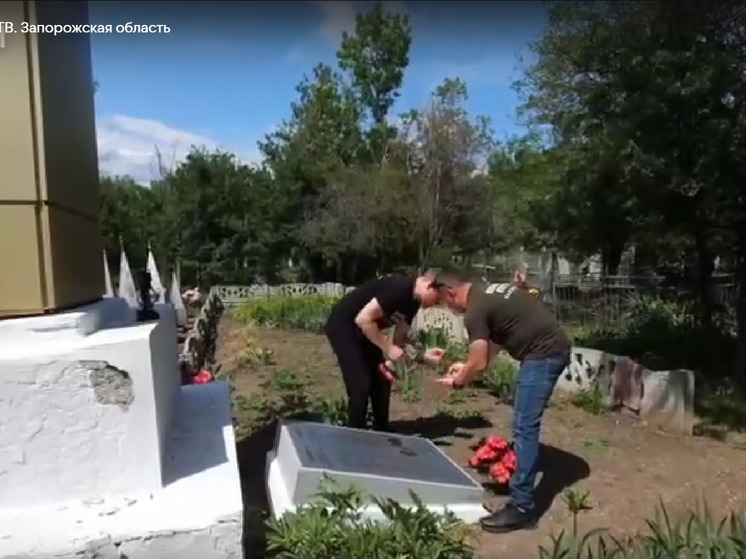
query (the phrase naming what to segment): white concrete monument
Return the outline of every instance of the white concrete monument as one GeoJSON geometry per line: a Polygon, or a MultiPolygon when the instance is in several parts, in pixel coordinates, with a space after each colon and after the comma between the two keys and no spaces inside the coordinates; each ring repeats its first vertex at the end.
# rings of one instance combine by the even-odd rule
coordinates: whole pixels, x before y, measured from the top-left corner
{"type": "MultiPolygon", "coordinates": [[[[370,495],[380,498],[389,498],[411,506],[410,490],[416,494],[430,510],[441,512],[449,510],[466,523],[475,522],[486,513],[483,507],[484,489],[475,480],[428,439],[412,436],[405,436],[312,423],[292,421],[279,423],[275,449],[268,454],[267,479],[268,493],[273,516],[279,517],[308,503],[314,497],[325,474],[334,479],[342,487],[354,485],[370,495]]],[[[370,506],[363,512],[368,518],[382,520],[382,512],[376,506],[370,506]]]]}
{"type": "Polygon", "coordinates": [[[177,319],[177,324],[182,327],[187,325],[188,320],[185,306],[183,300],[178,276],[176,272],[172,272],[171,284],[169,294],[169,299],[175,308],[177,319]]]}
{"type": "Polygon", "coordinates": [[[118,280],[119,283],[117,292],[118,296],[126,301],[131,308],[138,308],[138,295],[134,280],[124,248],[121,246],[120,255],[120,268],[118,280]]]}
{"type": "Polygon", "coordinates": [[[0,557],[72,557],[87,550],[101,557],[210,559],[241,558],[242,502],[228,387],[222,383],[181,387],[177,370],[176,323],[173,306],[156,305],[160,320],[136,324],[133,311],[122,298],[109,298],[92,305],[56,315],[0,321],[0,532],[0,557]]]}
{"type": "Polygon", "coordinates": [[[151,277],[151,285],[152,289],[156,295],[155,301],[160,304],[166,303],[166,292],[163,285],[160,273],[157,267],[156,261],[150,245],[149,243],[147,257],[146,268],[151,277]]]}
{"type": "Polygon", "coordinates": [[[106,251],[104,249],[103,254],[103,260],[104,270],[105,286],[104,297],[114,297],[114,293],[113,284],[109,267],[108,263],[108,259],[106,251]]]}

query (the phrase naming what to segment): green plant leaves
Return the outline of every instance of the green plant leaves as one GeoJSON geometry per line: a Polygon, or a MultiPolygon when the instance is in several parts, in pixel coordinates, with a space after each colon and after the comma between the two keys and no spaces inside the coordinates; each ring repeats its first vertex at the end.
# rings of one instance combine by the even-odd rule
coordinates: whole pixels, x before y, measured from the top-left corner
{"type": "Polygon", "coordinates": [[[469,532],[452,513],[439,514],[429,511],[415,493],[410,492],[413,507],[405,506],[391,499],[372,499],[355,488],[337,488],[329,478],[325,478],[316,501],[278,520],[269,520],[268,552],[270,557],[285,559],[450,559],[472,559],[475,551],[468,541],[469,532]],[[363,507],[369,504],[377,505],[386,519],[379,522],[362,519],[363,507]]]}

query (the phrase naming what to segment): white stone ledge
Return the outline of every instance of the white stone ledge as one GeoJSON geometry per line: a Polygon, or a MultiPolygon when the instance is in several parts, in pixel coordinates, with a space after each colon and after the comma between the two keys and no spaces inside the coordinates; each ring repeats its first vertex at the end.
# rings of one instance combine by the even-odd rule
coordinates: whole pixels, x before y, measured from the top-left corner
{"type": "Polygon", "coordinates": [[[127,495],[115,498],[73,502],[63,505],[41,506],[0,511],[0,557],[72,557],[77,553],[96,550],[101,558],[125,557],[129,559],[177,557],[185,559],[213,559],[240,558],[243,516],[239,473],[233,428],[231,423],[229,389],[224,383],[184,386],[179,399],[177,419],[168,447],[167,475],[173,480],[161,490],[151,494],[127,495]]]}

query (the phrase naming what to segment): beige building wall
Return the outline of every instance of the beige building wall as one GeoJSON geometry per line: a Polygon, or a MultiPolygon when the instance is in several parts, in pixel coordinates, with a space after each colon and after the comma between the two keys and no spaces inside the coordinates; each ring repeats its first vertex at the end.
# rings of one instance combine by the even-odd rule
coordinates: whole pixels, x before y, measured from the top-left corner
{"type": "Polygon", "coordinates": [[[39,2],[0,1],[0,21],[12,22],[16,32],[4,35],[0,56],[0,316],[34,314],[69,308],[99,299],[104,294],[103,246],[99,221],[99,190],[92,75],[89,36],[85,34],[20,33],[21,24],[88,24],[87,1],[39,2]]]}

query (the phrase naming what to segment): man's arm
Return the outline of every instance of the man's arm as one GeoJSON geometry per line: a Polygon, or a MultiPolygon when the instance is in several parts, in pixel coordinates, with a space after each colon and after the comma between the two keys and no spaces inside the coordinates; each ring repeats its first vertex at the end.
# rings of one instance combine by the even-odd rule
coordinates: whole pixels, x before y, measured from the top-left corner
{"type": "Polygon", "coordinates": [[[488,368],[492,356],[490,349],[490,331],[486,316],[483,312],[468,314],[464,318],[464,323],[469,336],[470,341],[467,359],[457,377],[457,382],[462,385],[469,384],[488,368]]]}
{"type": "Polygon", "coordinates": [[[469,384],[488,368],[490,361],[489,341],[482,339],[477,339],[470,343],[467,359],[457,377],[457,382],[461,385],[469,384]]]}
{"type": "Polygon", "coordinates": [[[393,343],[400,347],[404,347],[408,342],[408,336],[410,329],[410,325],[403,321],[399,321],[395,326],[393,334],[393,343]]]}
{"type": "Polygon", "coordinates": [[[384,316],[383,310],[377,299],[373,298],[361,310],[355,318],[355,323],[369,340],[383,351],[385,355],[388,355],[392,346],[392,342],[380,329],[376,321],[380,319],[384,316]]]}

